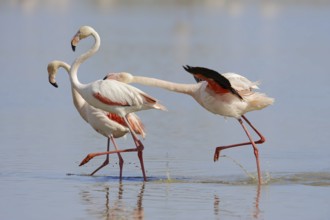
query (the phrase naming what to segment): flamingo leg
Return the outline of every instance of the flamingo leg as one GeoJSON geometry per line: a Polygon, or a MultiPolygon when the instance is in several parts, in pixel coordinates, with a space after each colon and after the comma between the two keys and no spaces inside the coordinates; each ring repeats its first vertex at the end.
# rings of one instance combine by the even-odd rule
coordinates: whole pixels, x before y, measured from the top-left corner
{"type": "MultiPolygon", "coordinates": [[[[106,157],[105,161],[95,170],[90,174],[92,176],[102,168],[107,165],[109,164],[109,154],[107,154],[106,157]]],[[[107,142],[107,151],[111,150],[110,149],[110,140],[108,137],[107,142]]]]}
{"type": "Polygon", "coordinates": [[[127,118],[127,114],[124,118],[126,124],[129,129],[135,144],[138,151],[143,151],[144,147],[144,146],[137,136],[133,129],[132,128],[127,118]]]}
{"type": "MultiPolygon", "coordinates": [[[[220,146],[216,148],[214,156],[214,162],[215,162],[219,159],[220,155],[220,151],[226,149],[236,147],[248,145],[252,144],[251,140],[250,142],[247,142],[236,144],[225,146],[220,146]]],[[[252,124],[243,114],[242,117],[256,133],[259,137],[260,139],[258,141],[254,141],[255,144],[261,144],[265,142],[266,140],[265,138],[252,124]]],[[[242,125],[242,121],[241,123],[239,118],[239,121],[242,125]]]]}
{"type": "MultiPolygon", "coordinates": [[[[214,161],[217,161],[219,157],[219,154],[221,150],[230,148],[235,147],[247,145],[252,144],[254,150],[254,154],[256,159],[257,170],[258,176],[258,184],[261,184],[262,182],[260,169],[259,154],[258,149],[256,145],[256,142],[254,142],[250,134],[247,129],[243,123],[242,119],[238,119],[239,122],[244,130],[250,141],[251,142],[247,142],[238,144],[230,145],[222,147],[217,147],[215,153],[214,157],[214,161]]],[[[242,116],[242,117],[251,127],[260,137],[259,143],[263,143],[265,140],[265,139],[257,129],[249,122],[245,116],[242,116]]]]}
{"type": "Polygon", "coordinates": [[[137,150],[136,148],[133,148],[129,149],[119,150],[111,151],[101,152],[91,153],[86,156],[82,161],[79,166],[81,166],[87,163],[92,159],[97,156],[106,155],[117,153],[117,154],[120,153],[132,152],[136,152],[137,150]]]}
{"type": "Polygon", "coordinates": [[[257,147],[250,134],[245,126],[242,121],[241,119],[240,122],[251,143],[253,147],[254,151],[254,156],[255,154],[257,168],[258,178],[258,183],[260,186],[262,182],[261,175],[260,167],[259,156],[259,152],[257,147]]]}
{"type": "Polygon", "coordinates": [[[124,118],[127,125],[129,129],[136,146],[136,151],[138,152],[138,156],[140,163],[143,176],[145,182],[147,179],[144,166],[143,155],[144,146],[140,140],[138,138],[134,131],[131,127],[129,123],[126,115],[124,118]]]}
{"type": "MultiPolygon", "coordinates": [[[[122,173],[124,161],[120,153],[119,152],[118,153],[117,152],[119,161],[120,175],[120,180],[122,180],[122,173]]],[[[111,136],[111,141],[112,141],[116,151],[118,151],[118,147],[117,146],[115,141],[112,135],[111,136]]],[[[109,155],[108,153],[107,155],[109,155]]]]}
{"type": "Polygon", "coordinates": [[[260,138],[260,140],[256,141],[255,142],[255,143],[260,144],[265,142],[266,140],[264,136],[257,130],[247,118],[243,115],[242,116],[242,117],[249,125],[257,134],[260,138]]]}
{"type": "Polygon", "coordinates": [[[130,125],[127,118],[125,116],[124,119],[128,127],[133,138],[133,140],[136,146],[136,148],[127,149],[123,150],[118,150],[118,149],[113,139],[112,140],[115,146],[116,150],[114,151],[109,151],[103,152],[91,153],[86,156],[80,164],[79,166],[81,166],[85,164],[91,160],[93,158],[97,156],[113,154],[113,153],[117,153],[119,158],[120,167],[120,176],[122,175],[122,171],[123,161],[121,158],[120,153],[128,152],[132,152],[136,151],[138,152],[138,156],[140,163],[144,181],[147,181],[147,179],[144,166],[143,155],[143,151],[144,147],[142,143],[138,138],[133,130],[130,125]]]}
{"type": "Polygon", "coordinates": [[[143,151],[138,151],[138,157],[140,161],[141,168],[144,180],[145,181],[147,181],[147,179],[144,166],[143,155],[143,151]]]}

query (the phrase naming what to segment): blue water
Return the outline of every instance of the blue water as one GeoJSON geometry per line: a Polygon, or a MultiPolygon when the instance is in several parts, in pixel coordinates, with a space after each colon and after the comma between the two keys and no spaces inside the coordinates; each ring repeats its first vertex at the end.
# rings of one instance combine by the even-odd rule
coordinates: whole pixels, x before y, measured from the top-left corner
{"type": "MultiPolygon", "coordinates": [[[[0,161],[0,219],[202,219],[328,219],[330,196],[329,150],[327,137],[330,125],[327,114],[330,110],[329,100],[330,38],[330,4],[326,2],[284,2],[272,1],[263,2],[189,1],[143,2],[137,3],[129,1],[2,1],[0,5],[0,22],[2,29],[0,45],[1,86],[0,131],[1,148],[0,161]],[[135,85],[160,100],[168,108],[168,112],[150,110],[138,113],[147,128],[144,156],[148,182],[143,183],[138,160],[135,153],[125,154],[124,179],[120,184],[117,155],[111,156],[110,166],[101,170],[95,177],[88,176],[105,158],[96,158],[83,167],[77,166],[88,153],[106,150],[106,139],[95,132],[82,120],[72,104],[70,85],[67,74],[62,70],[57,77],[60,88],[56,89],[48,83],[46,67],[49,62],[55,59],[63,60],[71,64],[75,57],[88,49],[93,42],[92,38],[82,41],[74,54],[71,50],[70,41],[81,25],[91,25],[100,34],[102,42],[100,51],[92,58],[82,65],[79,71],[79,79],[86,83],[103,77],[108,72],[125,71],[140,75],[154,77],[176,82],[194,83],[194,79],[182,69],[182,65],[203,66],[223,72],[238,72],[253,81],[261,80],[261,91],[276,99],[275,104],[261,111],[248,113],[247,117],[265,136],[268,142],[259,146],[262,172],[265,183],[260,189],[255,182],[256,170],[254,156],[250,146],[224,151],[218,163],[213,162],[214,147],[245,141],[246,136],[235,119],[225,119],[205,111],[190,97],[143,86],[135,85]]],[[[117,141],[121,149],[133,146],[132,139],[128,136],[117,141]]]]}

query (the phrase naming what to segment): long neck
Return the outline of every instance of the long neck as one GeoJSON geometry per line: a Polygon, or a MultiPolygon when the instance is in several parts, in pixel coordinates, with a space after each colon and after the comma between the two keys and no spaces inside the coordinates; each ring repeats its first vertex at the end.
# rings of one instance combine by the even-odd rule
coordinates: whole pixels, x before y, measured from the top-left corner
{"type": "Polygon", "coordinates": [[[158,79],[154,78],[145,77],[139,76],[133,76],[132,81],[132,83],[138,83],[144,85],[156,87],[165,89],[171,91],[175,92],[180,93],[191,95],[198,89],[198,85],[196,84],[187,84],[175,83],[158,79]]]}
{"type": "Polygon", "coordinates": [[[74,62],[71,67],[70,74],[70,79],[75,89],[81,89],[83,86],[84,85],[80,83],[77,76],[78,69],[80,65],[90,57],[95,54],[98,50],[100,46],[100,38],[98,34],[95,31],[90,34],[94,37],[95,41],[95,42],[92,48],[85,53],[79,56],[74,62]]]}
{"type": "MultiPolygon", "coordinates": [[[[73,84],[71,81],[71,89],[73,101],[76,108],[83,118],[85,118],[85,116],[82,109],[86,103],[86,102],[76,90],[74,89],[73,84]]],[[[68,64],[64,62],[60,62],[59,65],[61,67],[65,69],[68,73],[70,76],[70,68],[69,64],[68,64]]]]}
{"type": "Polygon", "coordinates": [[[64,62],[60,61],[58,61],[58,66],[64,68],[69,74],[70,72],[70,65],[64,62]]]}

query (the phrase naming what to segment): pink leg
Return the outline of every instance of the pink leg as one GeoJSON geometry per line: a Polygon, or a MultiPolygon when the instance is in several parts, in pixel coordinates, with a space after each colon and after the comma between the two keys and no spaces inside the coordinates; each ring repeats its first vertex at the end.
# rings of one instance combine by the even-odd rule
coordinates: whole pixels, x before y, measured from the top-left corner
{"type": "MultiPolygon", "coordinates": [[[[106,159],[101,166],[100,166],[90,174],[92,176],[93,175],[100,170],[100,169],[109,164],[109,155],[106,155],[106,159]]],[[[110,149],[110,140],[108,137],[107,142],[107,151],[111,150],[110,149]]]]}
{"type": "Polygon", "coordinates": [[[141,168],[144,180],[145,181],[147,181],[147,179],[144,167],[143,155],[143,151],[138,151],[138,157],[140,161],[141,168]]]}
{"type": "Polygon", "coordinates": [[[260,170],[259,155],[258,149],[255,143],[252,138],[247,129],[244,125],[241,119],[240,122],[252,145],[254,150],[254,154],[256,159],[257,170],[258,176],[258,184],[261,185],[262,181],[261,172],[260,170]]]}
{"type": "MultiPolygon", "coordinates": [[[[250,142],[247,142],[236,144],[225,146],[221,146],[216,148],[214,156],[214,161],[217,161],[219,159],[220,155],[220,151],[226,149],[236,147],[248,145],[252,144],[251,140],[250,142]]],[[[261,144],[265,142],[266,140],[264,136],[258,131],[244,115],[242,115],[242,117],[249,125],[252,129],[256,132],[260,139],[258,141],[254,141],[255,144],[261,144]]],[[[239,122],[242,124],[243,123],[239,118],[239,122]]]]}
{"type": "Polygon", "coordinates": [[[144,147],[144,146],[135,133],[133,129],[132,129],[130,124],[127,118],[127,116],[125,116],[124,119],[126,124],[129,129],[132,136],[134,142],[138,151],[143,151],[144,147]]]}
{"type": "Polygon", "coordinates": [[[214,156],[214,161],[217,161],[221,150],[230,148],[235,147],[247,145],[252,144],[253,147],[256,160],[258,176],[258,182],[260,185],[262,181],[261,176],[260,168],[259,157],[258,149],[256,145],[256,143],[262,143],[266,140],[265,139],[257,129],[249,122],[245,116],[242,116],[242,117],[260,137],[260,140],[256,142],[254,142],[250,134],[247,129],[243,123],[242,119],[238,119],[238,120],[248,137],[250,141],[251,142],[247,142],[238,144],[230,145],[222,147],[217,147],[214,156]]]}
{"type": "Polygon", "coordinates": [[[147,181],[147,179],[145,171],[143,157],[143,153],[144,147],[142,143],[138,138],[133,130],[130,125],[127,118],[125,116],[124,119],[129,129],[132,136],[134,142],[136,146],[136,148],[132,149],[118,150],[117,147],[115,151],[100,152],[96,153],[92,153],[88,154],[85,158],[80,164],[80,166],[84,165],[85,164],[90,160],[96,156],[107,155],[115,153],[131,152],[136,151],[138,152],[138,156],[141,166],[142,173],[143,175],[144,181],[147,181]]]}
{"type": "Polygon", "coordinates": [[[145,182],[147,179],[144,167],[143,154],[144,146],[141,141],[140,141],[131,127],[126,116],[124,118],[127,125],[131,133],[133,139],[135,143],[137,152],[138,152],[138,156],[140,163],[143,176],[145,182]]]}
{"type": "Polygon", "coordinates": [[[266,140],[264,136],[257,130],[247,118],[243,115],[242,116],[242,117],[249,125],[258,135],[260,138],[260,140],[256,141],[255,142],[255,143],[260,144],[265,142],[266,140]]]}
{"type": "Polygon", "coordinates": [[[112,154],[117,153],[117,154],[119,153],[132,152],[136,152],[137,150],[136,148],[133,148],[129,149],[119,150],[111,151],[101,152],[91,153],[86,156],[80,164],[79,166],[81,166],[87,163],[92,159],[97,156],[112,154]]]}
{"type": "MultiPolygon", "coordinates": [[[[103,163],[103,164],[90,174],[91,176],[93,175],[100,170],[100,169],[109,164],[109,154],[106,154],[106,159],[103,163]]],[[[117,152],[119,160],[120,176],[120,181],[122,178],[122,172],[124,161],[119,152],[117,152]]],[[[108,137],[107,146],[107,152],[109,152],[110,148],[110,138],[113,143],[116,150],[118,151],[118,148],[112,135],[111,135],[109,139],[108,137]]],[[[85,162],[86,163],[89,161],[85,162]]]]}
{"type": "MultiPolygon", "coordinates": [[[[116,153],[118,154],[119,161],[120,175],[120,180],[122,180],[122,173],[124,161],[120,153],[116,153]]],[[[116,151],[118,151],[118,148],[112,135],[111,138],[111,139],[114,145],[116,151]]]]}

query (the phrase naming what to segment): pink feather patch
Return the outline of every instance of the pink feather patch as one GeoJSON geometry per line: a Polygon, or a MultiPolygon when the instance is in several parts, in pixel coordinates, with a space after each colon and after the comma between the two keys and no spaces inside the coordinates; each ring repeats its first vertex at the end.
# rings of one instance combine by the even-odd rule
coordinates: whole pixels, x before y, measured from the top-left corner
{"type": "Polygon", "coordinates": [[[108,105],[111,105],[116,106],[114,105],[121,106],[129,106],[129,105],[126,101],[125,103],[115,102],[103,96],[99,93],[94,93],[93,96],[101,102],[108,105]]]}

